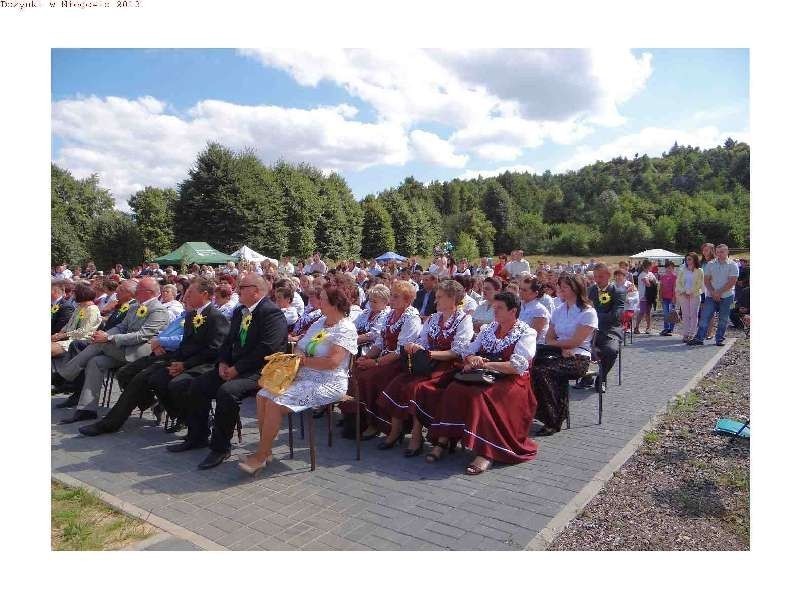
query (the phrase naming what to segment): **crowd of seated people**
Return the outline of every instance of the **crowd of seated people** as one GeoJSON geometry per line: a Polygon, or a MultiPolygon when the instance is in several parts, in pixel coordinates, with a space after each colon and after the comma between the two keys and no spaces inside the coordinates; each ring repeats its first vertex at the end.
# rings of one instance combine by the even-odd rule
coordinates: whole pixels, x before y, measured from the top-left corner
{"type": "MultiPolygon", "coordinates": [[[[228,458],[242,400],[255,395],[260,442],[256,450],[241,461],[240,468],[252,475],[272,461],[272,446],[284,415],[312,408],[319,414],[330,404],[354,397],[340,404],[344,437],[380,438],[377,448],[385,451],[400,446],[409,433],[403,456],[436,463],[459,443],[475,455],[466,472],[478,476],[495,462],[515,463],[534,459],[538,446],[529,436],[534,418],[543,424],[536,436],[559,432],[567,415],[567,381],[579,380],[578,387],[605,389],[605,378],[586,376],[592,354],[602,363],[604,376],[614,364],[626,321],[630,322],[638,296],[628,263],[609,266],[594,259],[574,265],[530,264],[519,249],[494,261],[485,256],[476,264],[441,254],[425,269],[415,256],[403,262],[345,261],[329,268],[317,251],[305,259],[219,265],[189,265],[183,273],[148,262],[128,269],[117,264],[105,274],[90,261],[83,270],[63,264],[53,269],[51,289],[51,372],[54,392],[70,394],[55,407],[76,409],[60,422],[92,421],[79,427],[81,435],[93,436],[117,432],[135,408],[171,419],[170,433],[187,430],[182,442],[167,446],[172,453],[207,448],[199,469],[215,468],[228,458]],[[274,395],[257,384],[265,356],[289,349],[300,356],[301,368],[286,392],[274,395]],[[98,420],[98,400],[108,372],[114,371],[122,393],[109,412],[98,420]],[[489,374],[492,384],[471,384],[463,374],[489,374]],[[355,432],[355,413],[361,412],[362,431],[355,432]]],[[[690,254],[676,277],[676,303],[683,310],[699,311],[693,295],[703,287],[696,254],[690,254]]],[[[738,283],[736,325],[749,320],[749,271],[747,280],[738,283]]],[[[716,279],[728,285],[731,266],[716,279]]],[[[696,319],[684,329],[687,338],[697,326],[696,319]]]]}

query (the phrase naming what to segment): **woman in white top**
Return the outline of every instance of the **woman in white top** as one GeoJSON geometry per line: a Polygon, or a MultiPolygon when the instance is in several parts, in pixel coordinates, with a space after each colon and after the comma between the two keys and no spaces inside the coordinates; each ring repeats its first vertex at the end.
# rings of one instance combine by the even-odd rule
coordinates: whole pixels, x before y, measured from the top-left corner
{"type": "Polygon", "coordinates": [[[499,292],[494,299],[495,322],[483,328],[473,342],[461,351],[465,372],[480,368],[504,374],[491,385],[469,384],[455,380],[449,384],[437,402],[424,403],[430,413],[429,438],[435,441],[435,448],[426,458],[430,463],[440,459],[444,448],[453,448],[455,442],[461,440],[465,448],[472,450],[476,457],[466,468],[467,475],[478,475],[486,471],[494,461],[513,464],[533,459],[537,451],[537,444],[527,436],[536,410],[536,400],[531,390],[529,375],[530,364],[536,352],[536,333],[518,318],[520,305],[518,298],[509,292],[499,292]]]}
{"type": "Polygon", "coordinates": [[[272,445],[278,433],[283,416],[289,413],[326,405],[341,400],[347,390],[350,359],[357,351],[355,326],[347,317],[350,303],[342,292],[329,284],[320,292],[320,305],[324,316],[314,323],[299,342],[297,349],[301,357],[301,366],[292,384],[283,394],[275,395],[265,389],[259,391],[257,397],[257,411],[260,436],[260,441],[256,452],[245,457],[239,465],[242,470],[250,474],[255,474],[272,460],[272,445]]]}
{"type": "Polygon", "coordinates": [[[685,256],[685,264],[679,271],[675,290],[682,317],[681,328],[684,343],[690,340],[697,334],[698,316],[704,285],[704,272],[700,265],[700,258],[696,253],[692,252],[685,256]]]}
{"type": "MultiPolygon", "coordinates": [[[[410,282],[397,280],[391,285],[390,304],[392,310],[385,319],[380,334],[366,354],[358,359],[355,380],[358,391],[358,399],[362,408],[369,414],[370,424],[362,436],[364,440],[374,438],[381,431],[388,433],[390,424],[378,420],[375,415],[375,404],[387,383],[403,371],[405,366],[400,360],[400,348],[417,339],[422,328],[422,323],[418,310],[411,305],[415,297],[414,289],[410,282]]],[[[355,414],[353,403],[348,403],[341,407],[345,414],[355,414]]]]}
{"type": "Polygon", "coordinates": [[[598,316],[588,296],[582,278],[573,274],[563,273],[558,280],[559,290],[565,302],[553,312],[546,340],[547,347],[562,355],[538,357],[532,371],[534,392],[538,403],[536,418],[545,425],[538,435],[548,435],[559,431],[566,416],[566,382],[571,379],[577,379],[585,375],[590,364],[592,338],[598,326],[598,316]]]}
{"type": "Polygon", "coordinates": [[[537,333],[537,344],[544,344],[551,318],[551,314],[540,298],[543,291],[543,285],[534,277],[524,277],[520,283],[520,297],[522,301],[520,316],[519,318],[534,329],[537,333]]]}
{"type": "Polygon", "coordinates": [[[501,282],[497,279],[493,277],[487,277],[483,283],[483,293],[484,301],[479,304],[472,316],[473,324],[476,334],[483,325],[489,324],[495,320],[494,314],[493,303],[496,294],[500,292],[502,288],[501,282]]]}
{"type": "Polygon", "coordinates": [[[461,259],[458,263],[454,275],[467,276],[472,276],[471,270],[469,266],[469,261],[466,259],[461,259]]]}
{"type": "Polygon", "coordinates": [[[93,332],[97,330],[101,322],[100,310],[94,303],[95,291],[89,284],[79,283],[75,288],[75,297],[76,307],[71,317],[61,330],[51,336],[51,357],[55,358],[66,353],[71,342],[77,340],[90,340],[93,332]]]}
{"type": "Polygon", "coordinates": [[[290,256],[283,256],[277,270],[278,274],[283,275],[289,276],[294,275],[295,271],[294,267],[290,261],[290,256]]]}
{"type": "Polygon", "coordinates": [[[382,284],[377,284],[368,290],[369,303],[367,308],[360,313],[354,322],[357,330],[359,346],[370,345],[379,335],[384,321],[390,310],[387,305],[389,300],[390,292],[388,288],[382,284]]]}

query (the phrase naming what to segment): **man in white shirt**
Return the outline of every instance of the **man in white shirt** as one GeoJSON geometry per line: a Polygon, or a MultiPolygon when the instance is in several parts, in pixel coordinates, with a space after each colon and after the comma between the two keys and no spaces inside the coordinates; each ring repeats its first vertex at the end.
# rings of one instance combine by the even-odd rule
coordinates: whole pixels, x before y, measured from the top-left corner
{"type": "Polygon", "coordinates": [[[494,272],[493,268],[489,265],[489,261],[488,257],[482,257],[480,260],[480,265],[474,269],[474,274],[476,277],[481,276],[485,278],[493,276],[494,272]]]}
{"type": "Polygon", "coordinates": [[[707,263],[703,269],[704,273],[704,281],[707,292],[701,310],[700,321],[695,338],[689,341],[686,345],[703,345],[712,318],[715,312],[719,313],[718,323],[715,337],[717,346],[723,346],[731,308],[734,300],[734,289],[739,273],[739,267],[728,255],[729,250],[726,244],[718,244],[715,249],[716,259],[707,263]]]}
{"type": "Polygon", "coordinates": [[[290,261],[290,257],[284,255],[281,260],[277,270],[279,274],[288,275],[294,275],[295,270],[294,266],[290,261]]]}
{"type": "Polygon", "coordinates": [[[510,280],[518,276],[524,271],[530,272],[531,270],[529,262],[523,258],[523,250],[519,249],[512,251],[511,256],[512,260],[507,263],[505,267],[506,273],[507,271],[510,280]]]}
{"type": "Polygon", "coordinates": [[[315,272],[325,274],[328,269],[326,264],[321,260],[321,256],[319,252],[314,252],[311,258],[311,262],[304,268],[304,273],[310,274],[315,272]]]}

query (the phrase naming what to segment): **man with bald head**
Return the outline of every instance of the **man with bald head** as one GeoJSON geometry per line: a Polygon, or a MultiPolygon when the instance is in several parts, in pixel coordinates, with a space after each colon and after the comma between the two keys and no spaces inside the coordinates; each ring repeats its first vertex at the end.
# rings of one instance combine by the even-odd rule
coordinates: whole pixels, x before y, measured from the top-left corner
{"type": "Polygon", "coordinates": [[[288,325],[282,311],[266,297],[267,283],[263,278],[255,273],[247,273],[239,281],[238,289],[241,305],[234,310],[228,335],[220,350],[215,368],[192,380],[184,403],[188,432],[184,442],[167,447],[170,452],[181,452],[198,448],[210,447],[210,451],[206,458],[197,466],[201,469],[209,469],[217,466],[230,456],[231,446],[230,442],[237,420],[242,399],[255,393],[259,388],[258,381],[265,357],[278,352],[285,352],[287,348],[288,325]],[[209,442],[209,415],[213,398],[216,402],[213,431],[209,442]]]}
{"type": "Polygon", "coordinates": [[[161,289],[158,283],[153,277],[145,277],[136,286],[134,295],[138,306],[126,310],[122,322],[106,331],[97,330],[92,337],[92,343],[68,362],[58,367],[58,373],[68,381],[73,381],[83,372],[84,380],[76,411],[69,417],[62,420],[62,425],[79,421],[96,419],[99,396],[105,376],[108,370],[133,362],[151,352],[150,339],[159,333],[169,322],[170,317],[168,312],[158,300],[161,289]]]}

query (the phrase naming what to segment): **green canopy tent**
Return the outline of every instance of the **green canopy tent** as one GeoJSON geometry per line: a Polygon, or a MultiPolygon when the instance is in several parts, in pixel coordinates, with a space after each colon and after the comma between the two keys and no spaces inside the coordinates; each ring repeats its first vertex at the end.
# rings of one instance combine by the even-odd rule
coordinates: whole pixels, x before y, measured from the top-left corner
{"type": "Polygon", "coordinates": [[[231,261],[236,261],[235,257],[220,252],[205,242],[184,242],[179,248],[168,254],[153,260],[161,265],[176,265],[182,262],[189,264],[195,263],[207,265],[222,264],[231,261]]]}

